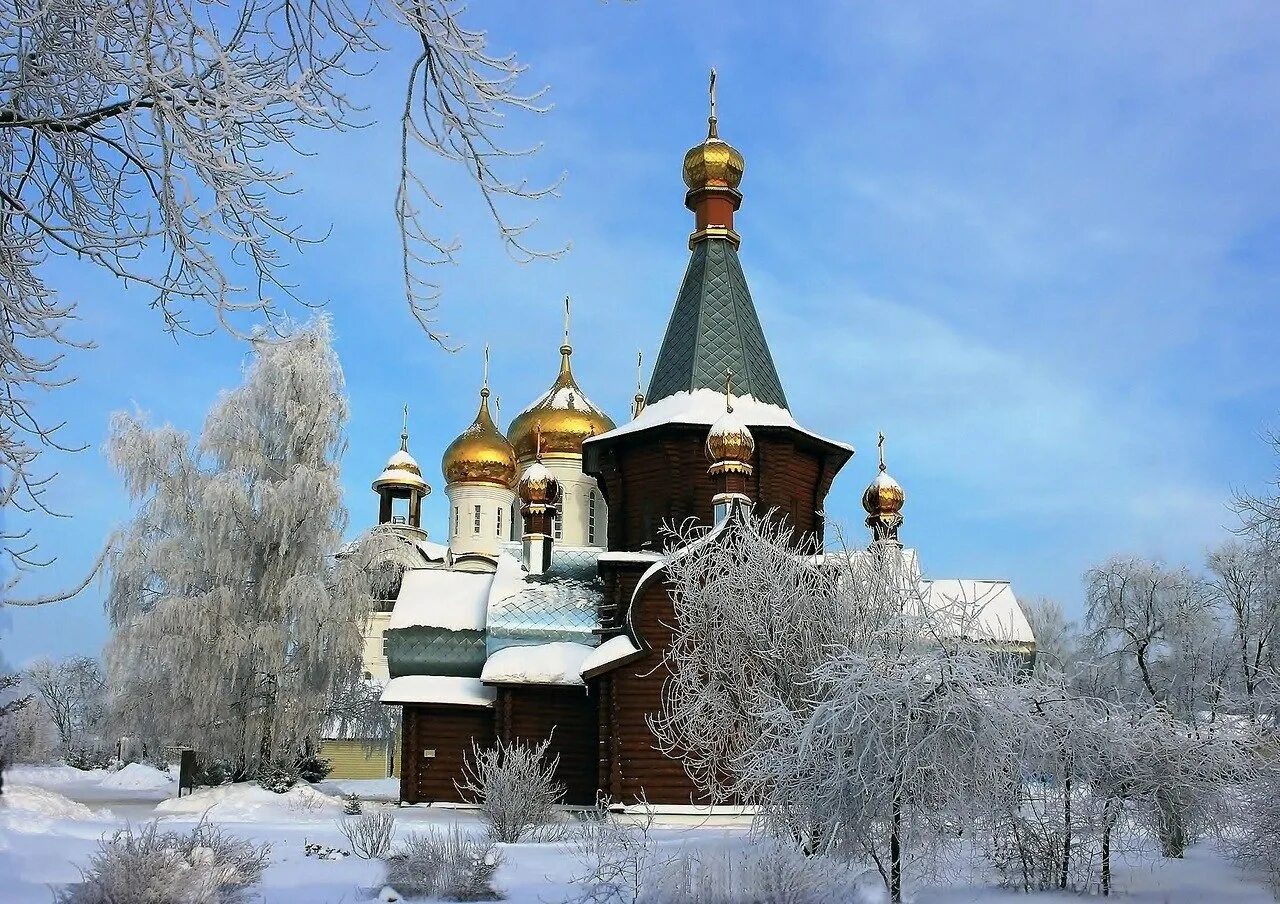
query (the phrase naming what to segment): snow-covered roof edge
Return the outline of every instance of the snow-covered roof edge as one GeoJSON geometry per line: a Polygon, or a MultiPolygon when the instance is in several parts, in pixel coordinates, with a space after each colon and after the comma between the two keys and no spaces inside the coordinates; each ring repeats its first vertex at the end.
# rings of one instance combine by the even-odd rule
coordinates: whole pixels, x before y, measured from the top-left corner
{"type": "Polygon", "coordinates": [[[487,684],[506,684],[552,686],[583,686],[582,673],[583,663],[594,653],[596,648],[575,642],[557,641],[542,644],[509,646],[495,652],[486,659],[480,680],[487,684]]]}
{"type": "Polygon", "coordinates": [[[585,681],[639,658],[649,651],[636,645],[632,638],[624,633],[610,639],[596,648],[586,657],[581,665],[580,676],[585,681]]]}
{"type": "MultiPolygon", "coordinates": [[[[584,445],[638,432],[667,424],[683,424],[711,427],[725,412],[725,395],[721,392],[705,388],[692,391],[683,390],[646,406],[636,418],[605,433],[584,439],[584,445]]],[[[825,437],[801,426],[787,409],[757,400],[751,396],[733,396],[734,413],[749,427],[786,427],[826,444],[854,452],[852,445],[825,437]]]]}
{"type": "Polygon", "coordinates": [[[492,706],[496,698],[496,690],[486,686],[477,678],[470,678],[424,675],[412,675],[391,678],[381,696],[382,704],[428,704],[487,707],[492,706]]]}

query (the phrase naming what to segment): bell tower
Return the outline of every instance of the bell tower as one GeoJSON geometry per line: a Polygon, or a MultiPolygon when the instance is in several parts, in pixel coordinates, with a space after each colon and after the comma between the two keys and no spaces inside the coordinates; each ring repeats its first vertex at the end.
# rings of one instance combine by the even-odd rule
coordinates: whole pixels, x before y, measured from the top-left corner
{"type": "Polygon", "coordinates": [[[423,499],[430,494],[431,488],[422,476],[420,467],[408,450],[408,405],[404,409],[400,449],[390,457],[383,471],[372,483],[372,488],[379,498],[378,524],[392,524],[424,533],[421,527],[421,504],[423,499]]]}

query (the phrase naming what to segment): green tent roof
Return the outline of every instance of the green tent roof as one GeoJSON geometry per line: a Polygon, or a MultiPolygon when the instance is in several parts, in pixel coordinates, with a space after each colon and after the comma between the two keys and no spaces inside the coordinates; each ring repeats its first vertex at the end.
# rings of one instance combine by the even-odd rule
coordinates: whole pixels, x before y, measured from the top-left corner
{"type": "Polygon", "coordinates": [[[759,401],[785,408],[789,407],[764,335],[733,242],[713,236],[695,244],[654,369],[645,403],[652,403],[679,392],[706,388],[723,390],[726,369],[733,372],[733,390],[736,395],[750,395],[759,401]]]}

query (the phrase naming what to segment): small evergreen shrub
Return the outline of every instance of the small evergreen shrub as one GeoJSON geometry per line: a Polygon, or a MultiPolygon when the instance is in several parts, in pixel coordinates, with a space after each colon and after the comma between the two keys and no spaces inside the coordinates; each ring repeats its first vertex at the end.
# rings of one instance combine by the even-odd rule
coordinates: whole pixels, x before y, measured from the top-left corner
{"type": "Polygon", "coordinates": [[[352,792],[344,797],[344,813],[347,815],[360,815],[362,811],[362,801],[358,793],[352,792]]]}
{"type": "Polygon", "coordinates": [[[235,770],[231,764],[223,760],[197,760],[193,773],[193,783],[197,786],[218,786],[230,782],[233,778],[235,770]]]}
{"type": "Polygon", "coordinates": [[[294,766],[294,771],[298,777],[310,783],[316,783],[325,779],[333,769],[330,760],[313,753],[306,753],[299,757],[294,766]]]}
{"type": "Polygon", "coordinates": [[[260,766],[256,776],[256,783],[265,789],[278,794],[286,793],[296,784],[299,778],[298,774],[292,767],[278,761],[264,763],[260,766]]]}
{"type": "Polygon", "coordinates": [[[455,826],[443,832],[431,831],[424,834],[412,834],[405,838],[387,859],[386,885],[405,898],[432,897],[450,901],[477,901],[496,900],[502,897],[493,889],[492,880],[502,860],[491,837],[477,839],[464,836],[455,826]]]}

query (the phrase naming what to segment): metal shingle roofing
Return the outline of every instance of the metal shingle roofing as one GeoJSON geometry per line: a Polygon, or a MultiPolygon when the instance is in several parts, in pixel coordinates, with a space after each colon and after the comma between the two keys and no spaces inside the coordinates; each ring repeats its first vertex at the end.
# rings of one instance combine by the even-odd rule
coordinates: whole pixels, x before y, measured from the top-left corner
{"type": "Polygon", "coordinates": [[[788,405],[734,246],[728,239],[708,238],[695,244],[654,369],[645,403],[650,404],[679,392],[703,389],[723,390],[726,370],[733,372],[733,391],[785,409],[788,405]]]}

